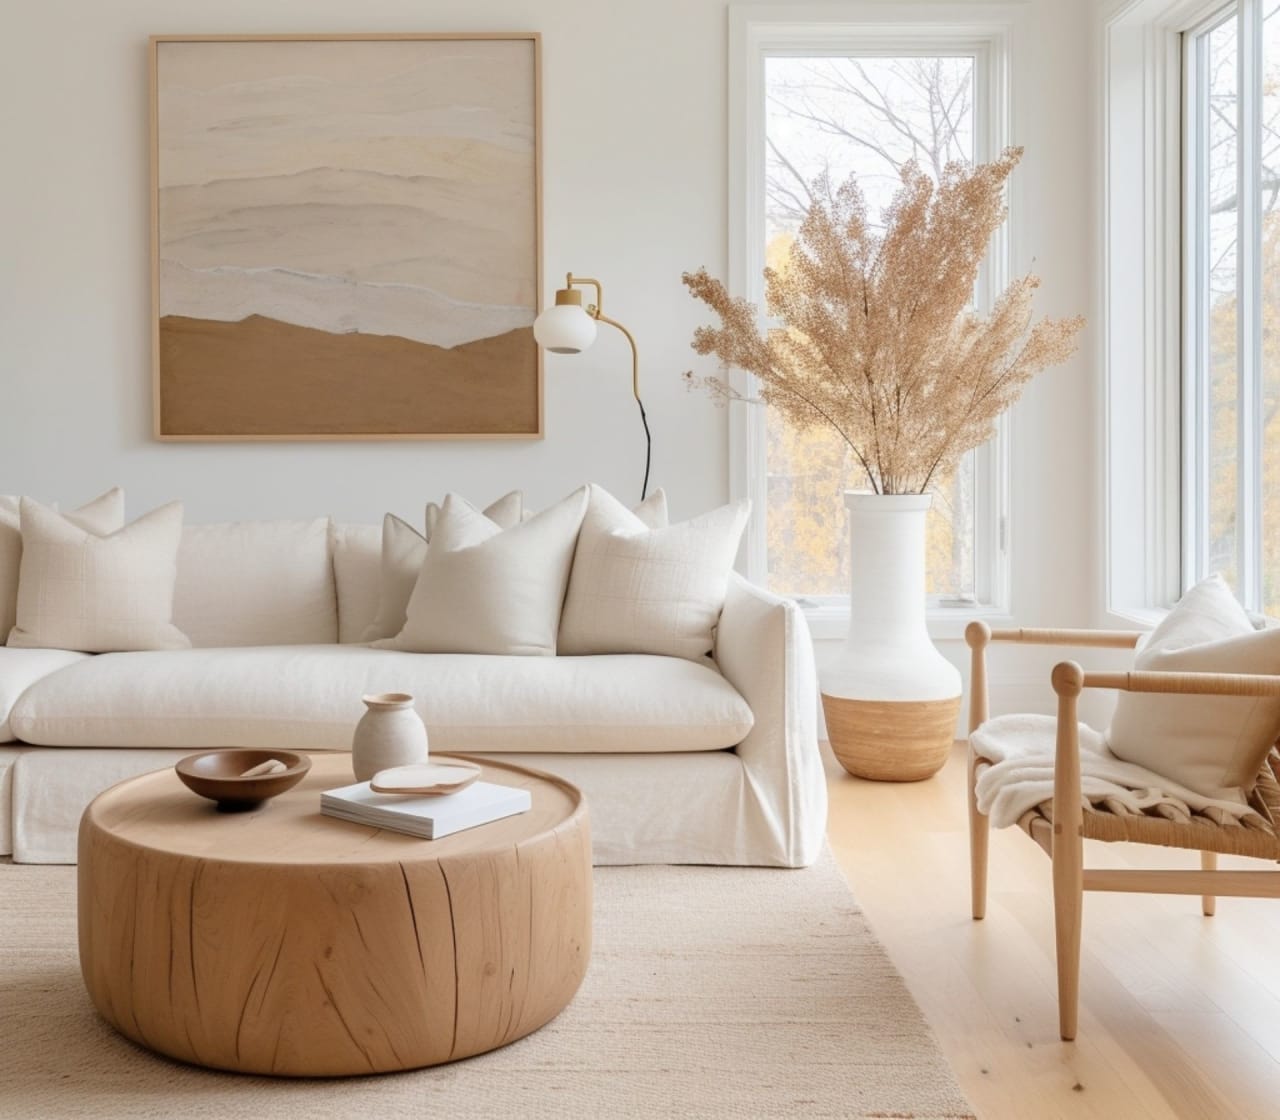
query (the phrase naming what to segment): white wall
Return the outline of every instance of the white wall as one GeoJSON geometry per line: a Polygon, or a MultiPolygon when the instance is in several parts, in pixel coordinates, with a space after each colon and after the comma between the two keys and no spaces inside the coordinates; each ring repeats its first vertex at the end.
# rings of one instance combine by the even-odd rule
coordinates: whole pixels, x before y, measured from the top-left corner
{"type": "Polygon", "coordinates": [[[708,509],[728,493],[725,412],[682,386],[679,375],[695,360],[688,341],[701,315],[679,281],[683,269],[725,270],[725,6],[722,0],[647,0],[628,4],[559,0],[124,0],[44,0],[4,6],[0,77],[4,146],[0,164],[0,489],[74,504],[117,482],[125,487],[131,514],[180,496],[191,520],[324,514],[373,522],[388,508],[419,520],[422,503],[453,487],[484,501],[519,485],[538,506],[591,479],[638,498],[644,441],[629,387],[629,352],[620,334],[603,329],[597,346],[580,358],[547,358],[545,440],[537,441],[305,444],[159,444],[150,440],[149,245],[147,141],[147,36],[153,33],[288,31],[539,30],[544,34],[545,298],[569,269],[604,280],[607,310],[633,329],[641,347],[642,383],[655,439],[653,481],[668,488],[677,515],[708,509]]]}
{"type": "MultiPolygon", "coordinates": [[[[325,514],[371,522],[388,508],[416,518],[423,502],[453,487],[484,501],[517,484],[539,505],[591,477],[625,495],[638,490],[642,443],[627,385],[627,350],[607,331],[587,356],[547,359],[546,439],[540,442],[161,445],[150,440],[150,386],[146,39],[150,33],[381,30],[537,30],[543,33],[544,296],[569,269],[604,279],[608,310],[633,328],[641,346],[643,384],[655,438],[654,482],[668,488],[677,517],[707,508],[728,495],[726,413],[702,396],[686,393],[679,376],[697,360],[687,343],[702,315],[679,283],[680,272],[703,264],[722,276],[726,267],[726,4],[721,0],[345,0],[45,0],[6,6],[0,49],[0,97],[4,142],[0,199],[0,489],[76,504],[116,482],[126,487],[131,514],[177,496],[187,501],[188,520],[325,514]]],[[[1013,42],[1012,135],[1028,152],[1015,176],[1016,268],[1041,274],[1040,307],[1053,314],[1094,313],[1094,7],[1079,0],[1027,0],[1024,31],[1013,42]]],[[[1091,330],[1077,358],[1033,383],[1015,414],[1013,433],[1013,607],[1021,625],[1086,625],[1101,603],[1095,558],[1101,543],[1095,504],[1101,406],[1091,330]]],[[[1010,697],[1039,693],[1040,662],[1008,657],[995,676],[1010,697]]],[[[949,641],[943,650],[963,664],[964,643],[949,641]]]]}

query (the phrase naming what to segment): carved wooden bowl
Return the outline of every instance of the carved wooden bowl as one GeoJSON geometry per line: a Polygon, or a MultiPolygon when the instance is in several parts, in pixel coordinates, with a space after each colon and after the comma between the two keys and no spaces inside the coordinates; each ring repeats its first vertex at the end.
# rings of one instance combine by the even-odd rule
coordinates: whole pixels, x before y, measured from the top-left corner
{"type": "Polygon", "coordinates": [[[294,752],[262,749],[224,749],[187,756],[174,766],[182,782],[194,792],[216,802],[219,811],[234,812],[250,810],[293,787],[310,771],[312,763],[308,756],[294,752]],[[269,774],[245,777],[244,772],[272,760],[284,763],[287,769],[269,774]]]}

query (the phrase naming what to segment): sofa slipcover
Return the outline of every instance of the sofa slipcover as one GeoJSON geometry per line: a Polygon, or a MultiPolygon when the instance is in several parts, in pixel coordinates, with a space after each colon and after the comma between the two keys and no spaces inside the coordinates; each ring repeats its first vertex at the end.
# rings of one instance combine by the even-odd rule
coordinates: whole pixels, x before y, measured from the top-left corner
{"type": "Polygon", "coordinates": [[[142,773],[172,766],[189,752],[185,750],[45,750],[25,749],[9,768],[12,803],[11,820],[11,847],[15,861],[22,863],[75,863],[78,827],[81,816],[93,797],[119,782],[142,773]]]}
{"type": "Polygon", "coordinates": [[[306,750],[349,750],[353,726],[362,713],[361,694],[399,690],[415,696],[435,750],[643,753],[719,750],[739,744],[754,725],[751,708],[713,666],[676,658],[636,655],[543,658],[407,653],[356,646],[319,645],[100,654],[28,687],[9,716],[15,734],[26,743],[49,746],[170,747],[255,747],[306,750]]]}
{"type": "Polygon", "coordinates": [[[14,804],[13,791],[13,777],[14,765],[23,751],[19,748],[0,747],[0,856],[12,854],[14,847],[12,828],[12,811],[14,804]]]}
{"type": "Polygon", "coordinates": [[[581,787],[590,804],[594,859],[603,864],[655,862],[805,866],[817,858],[826,832],[826,784],[817,744],[817,686],[805,617],[796,605],[732,576],[717,630],[714,664],[642,656],[493,658],[373,651],[356,643],[377,611],[381,536],[377,526],[331,525],[325,536],[329,575],[319,569],[319,526],[310,522],[191,527],[189,544],[199,558],[179,566],[180,617],[198,648],[259,638],[271,645],[98,655],[0,648],[0,728],[14,705],[6,734],[40,742],[0,747],[0,852],[20,862],[75,862],[78,820],[91,799],[115,781],[165,766],[195,749],[264,743],[309,749],[347,749],[364,691],[404,689],[420,697],[438,751],[448,747],[504,758],[562,775],[581,787]]]}

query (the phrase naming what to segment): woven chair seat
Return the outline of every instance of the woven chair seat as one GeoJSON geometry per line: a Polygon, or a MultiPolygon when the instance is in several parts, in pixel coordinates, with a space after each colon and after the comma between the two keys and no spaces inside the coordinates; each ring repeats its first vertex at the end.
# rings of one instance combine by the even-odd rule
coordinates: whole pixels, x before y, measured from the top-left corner
{"type": "MultiPolygon", "coordinates": [[[[1106,841],[1127,841],[1178,848],[1264,858],[1280,861],[1280,836],[1276,824],[1280,817],[1280,754],[1274,748],[1260,770],[1256,784],[1249,797],[1249,803],[1261,819],[1224,825],[1201,813],[1192,813],[1189,821],[1176,821],[1152,812],[1139,814],[1114,812],[1104,805],[1088,805],[1083,814],[1083,834],[1085,838],[1106,841]]],[[[1033,839],[1043,839],[1052,827],[1052,801],[1046,801],[1022,815],[1017,824],[1033,839]]],[[[980,773],[990,764],[978,758],[975,773],[980,773]]]]}

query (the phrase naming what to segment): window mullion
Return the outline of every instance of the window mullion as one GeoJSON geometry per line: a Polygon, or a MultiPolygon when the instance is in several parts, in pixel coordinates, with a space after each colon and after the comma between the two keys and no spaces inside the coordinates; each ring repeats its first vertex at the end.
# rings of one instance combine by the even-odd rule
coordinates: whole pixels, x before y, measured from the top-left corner
{"type": "Polygon", "coordinates": [[[1245,606],[1256,611],[1262,608],[1261,543],[1262,496],[1261,414],[1261,368],[1262,338],[1260,308],[1261,146],[1262,59],[1261,0],[1242,0],[1239,10],[1238,135],[1238,220],[1237,317],[1239,368],[1239,419],[1237,537],[1239,552],[1239,593],[1245,606]]]}
{"type": "Polygon", "coordinates": [[[1188,146],[1191,157],[1187,175],[1188,219],[1187,232],[1191,283],[1188,291],[1186,392],[1187,396],[1186,422],[1190,433],[1185,494],[1188,509],[1187,522],[1192,529],[1187,535],[1188,551],[1184,587],[1206,575],[1211,562],[1211,519],[1209,487],[1212,470],[1211,425],[1211,371],[1210,318],[1212,302],[1209,262],[1209,108],[1208,43],[1205,36],[1198,35],[1190,39],[1188,86],[1184,93],[1191,123],[1188,146]]]}

